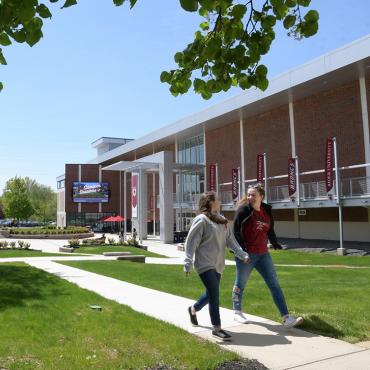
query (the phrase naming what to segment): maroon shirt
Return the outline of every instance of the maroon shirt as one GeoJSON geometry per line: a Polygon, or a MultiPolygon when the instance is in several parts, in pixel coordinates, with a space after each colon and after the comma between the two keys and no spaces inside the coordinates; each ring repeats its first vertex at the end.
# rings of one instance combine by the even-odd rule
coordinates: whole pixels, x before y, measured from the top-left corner
{"type": "Polygon", "coordinates": [[[261,207],[259,212],[253,209],[251,215],[248,219],[243,225],[243,236],[245,244],[245,248],[248,253],[262,254],[268,251],[267,245],[268,241],[268,233],[270,226],[271,221],[269,216],[266,211],[261,207]]]}

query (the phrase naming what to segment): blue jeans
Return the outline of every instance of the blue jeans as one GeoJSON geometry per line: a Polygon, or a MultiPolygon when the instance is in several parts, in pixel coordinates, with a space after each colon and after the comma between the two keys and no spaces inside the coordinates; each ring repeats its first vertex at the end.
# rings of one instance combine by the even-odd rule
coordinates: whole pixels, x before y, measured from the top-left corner
{"type": "Polygon", "coordinates": [[[217,273],[216,270],[212,269],[200,274],[199,275],[206,289],[206,290],[200,297],[193,307],[197,311],[201,310],[206,304],[209,304],[209,311],[212,325],[216,327],[220,327],[221,325],[220,315],[219,308],[219,289],[221,274],[217,273]]]}
{"type": "Polygon", "coordinates": [[[280,312],[281,316],[287,315],[288,311],[284,295],[278,281],[275,269],[270,255],[268,252],[263,254],[249,254],[250,261],[245,265],[239,258],[235,258],[236,264],[236,279],[232,294],[232,300],[234,311],[242,311],[242,300],[243,292],[249,277],[254,267],[263,278],[267,285],[270,291],[275,304],[280,312]]]}

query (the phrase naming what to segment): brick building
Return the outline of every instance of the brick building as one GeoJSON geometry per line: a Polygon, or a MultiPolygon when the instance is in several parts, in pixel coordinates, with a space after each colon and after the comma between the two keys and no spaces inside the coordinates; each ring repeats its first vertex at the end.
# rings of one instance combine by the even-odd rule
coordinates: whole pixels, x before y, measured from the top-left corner
{"type": "Polygon", "coordinates": [[[86,164],[67,164],[65,174],[58,178],[58,225],[75,224],[92,224],[106,216],[120,214],[133,221],[143,237],[150,233],[160,234],[162,240],[173,240],[173,230],[182,231],[187,230],[196,211],[199,194],[213,186],[219,193],[225,215],[232,219],[235,209],[235,183],[240,197],[250,183],[256,182],[257,155],[264,154],[267,200],[273,207],[277,236],[339,240],[339,211],[342,216],[344,240],[370,241],[370,154],[369,131],[370,87],[370,35],[272,79],[266,92],[250,90],[135,140],[102,138],[93,143],[98,152],[97,157],[86,164]],[[110,190],[109,203],[73,203],[72,186],[75,181],[108,182],[110,190]],[[338,180],[328,195],[325,185],[326,140],[334,137],[337,150],[338,180]],[[289,197],[288,180],[288,158],[296,158],[296,193],[289,197]],[[132,217],[132,176],[138,176],[138,217],[132,217]],[[235,182],[236,170],[241,181],[235,182]],[[234,183],[231,177],[234,169],[234,183]]]}

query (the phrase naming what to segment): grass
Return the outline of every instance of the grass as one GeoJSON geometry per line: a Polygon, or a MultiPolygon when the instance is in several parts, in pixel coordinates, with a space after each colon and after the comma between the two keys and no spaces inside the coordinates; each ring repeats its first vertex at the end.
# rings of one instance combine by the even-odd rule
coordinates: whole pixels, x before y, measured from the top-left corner
{"type": "Polygon", "coordinates": [[[49,370],[92,369],[142,369],[160,364],[182,369],[212,369],[219,363],[238,358],[236,354],[222,350],[215,345],[200,339],[174,326],[136,312],[128,307],[106,299],[92,292],[87,291],[53,275],[20,263],[0,264],[0,320],[1,324],[0,337],[0,368],[18,370],[45,369],[49,370]],[[102,306],[102,311],[93,310],[88,307],[92,304],[102,306]]]}
{"type": "MultiPolygon", "coordinates": [[[[335,265],[358,266],[365,266],[370,267],[370,256],[341,256],[333,255],[322,253],[312,253],[296,251],[282,250],[270,251],[275,264],[283,264],[322,265],[335,265]]],[[[234,256],[229,250],[226,255],[226,259],[234,260],[234,256]]]]}
{"type": "MultiPolygon", "coordinates": [[[[278,276],[292,314],[303,315],[305,319],[302,328],[311,332],[344,340],[350,342],[356,342],[370,339],[370,269],[312,268],[277,267],[278,276]]],[[[125,263],[123,268],[122,262],[112,261],[103,262],[91,261],[65,262],[65,264],[147,287],[197,300],[203,288],[201,283],[195,272],[189,277],[185,277],[182,271],[182,266],[145,265],[132,263],[125,263]]],[[[264,282],[257,272],[253,270],[244,299],[244,307],[247,313],[269,318],[276,321],[280,321],[280,317],[264,282]]],[[[222,307],[231,308],[231,293],[235,277],[235,267],[227,266],[221,282],[220,303],[222,307]]],[[[297,257],[294,263],[302,263],[297,257]]]]}
{"type": "Polygon", "coordinates": [[[62,256],[64,255],[53,253],[48,253],[39,251],[31,250],[26,250],[22,249],[18,250],[15,249],[3,250],[0,249],[0,259],[3,258],[24,257],[37,257],[58,256],[62,256]]]}
{"type": "Polygon", "coordinates": [[[165,256],[150,252],[140,248],[129,246],[116,246],[112,245],[112,246],[107,245],[105,246],[80,246],[80,248],[78,248],[78,253],[98,254],[102,254],[105,252],[130,252],[134,255],[144,255],[150,257],[165,257],[165,256]]]}

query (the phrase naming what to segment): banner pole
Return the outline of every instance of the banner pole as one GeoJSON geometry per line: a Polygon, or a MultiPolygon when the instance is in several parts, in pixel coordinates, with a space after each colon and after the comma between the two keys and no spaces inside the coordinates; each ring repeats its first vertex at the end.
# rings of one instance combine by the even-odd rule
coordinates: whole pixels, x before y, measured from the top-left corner
{"type": "Polygon", "coordinates": [[[242,196],[242,185],[241,172],[241,168],[239,167],[237,168],[238,172],[238,202],[239,202],[242,196]]]}
{"type": "Polygon", "coordinates": [[[343,247],[343,224],[342,209],[342,205],[340,199],[340,178],[338,162],[336,137],[333,137],[334,160],[335,168],[336,193],[336,202],[338,206],[339,226],[339,236],[340,246],[337,250],[337,254],[339,255],[343,255],[345,254],[345,250],[343,247]]]}
{"type": "Polygon", "coordinates": [[[266,157],[266,153],[263,153],[264,168],[265,188],[265,195],[266,203],[268,203],[268,187],[267,174],[266,157]]]}
{"type": "Polygon", "coordinates": [[[296,161],[296,188],[297,204],[298,209],[300,206],[300,191],[299,174],[299,163],[298,156],[295,157],[296,161]]]}

